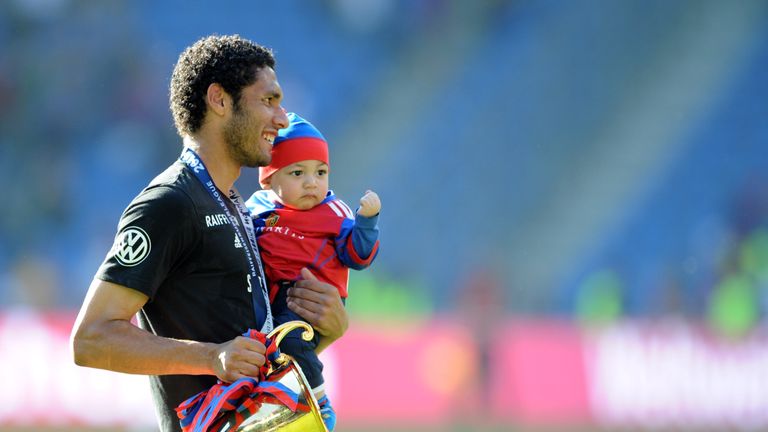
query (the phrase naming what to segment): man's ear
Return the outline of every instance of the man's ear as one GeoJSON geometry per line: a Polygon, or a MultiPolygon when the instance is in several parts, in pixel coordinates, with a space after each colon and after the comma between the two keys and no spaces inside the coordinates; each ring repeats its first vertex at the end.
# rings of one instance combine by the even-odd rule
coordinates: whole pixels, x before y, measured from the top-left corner
{"type": "Polygon", "coordinates": [[[223,116],[226,112],[226,108],[231,98],[219,83],[213,83],[208,86],[206,97],[206,101],[210,109],[219,116],[223,116]]]}

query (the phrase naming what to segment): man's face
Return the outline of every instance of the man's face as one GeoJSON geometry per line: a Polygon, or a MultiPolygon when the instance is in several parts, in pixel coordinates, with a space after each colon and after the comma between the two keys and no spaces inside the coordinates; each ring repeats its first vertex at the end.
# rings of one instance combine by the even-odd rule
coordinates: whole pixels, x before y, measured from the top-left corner
{"type": "Polygon", "coordinates": [[[232,116],[224,127],[223,133],[231,158],[242,166],[253,167],[268,165],[271,160],[271,152],[272,144],[279,130],[288,126],[289,121],[285,112],[281,105],[282,92],[273,69],[265,67],[257,71],[257,81],[242,90],[239,101],[235,101],[232,116]]]}

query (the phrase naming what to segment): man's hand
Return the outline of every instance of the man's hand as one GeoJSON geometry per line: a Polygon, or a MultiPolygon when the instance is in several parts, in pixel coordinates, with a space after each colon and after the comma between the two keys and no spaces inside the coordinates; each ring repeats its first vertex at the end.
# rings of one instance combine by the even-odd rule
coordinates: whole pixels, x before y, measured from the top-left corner
{"type": "Polygon", "coordinates": [[[308,321],[322,337],[318,350],[322,350],[327,345],[341,337],[348,328],[348,317],[337,288],[332,285],[319,281],[308,269],[302,268],[301,273],[303,279],[297,282],[287,293],[288,297],[287,304],[290,309],[308,321]]]}
{"type": "Polygon", "coordinates": [[[218,345],[215,354],[213,361],[213,369],[217,377],[223,382],[230,383],[244,377],[258,377],[260,368],[265,362],[265,356],[266,348],[262,343],[254,339],[242,336],[238,337],[228,342],[218,345]]]}
{"type": "Polygon", "coordinates": [[[372,217],[376,215],[380,212],[381,207],[381,203],[379,198],[377,194],[371,190],[367,190],[363,197],[360,200],[360,207],[358,210],[358,214],[365,217],[372,217]]]}

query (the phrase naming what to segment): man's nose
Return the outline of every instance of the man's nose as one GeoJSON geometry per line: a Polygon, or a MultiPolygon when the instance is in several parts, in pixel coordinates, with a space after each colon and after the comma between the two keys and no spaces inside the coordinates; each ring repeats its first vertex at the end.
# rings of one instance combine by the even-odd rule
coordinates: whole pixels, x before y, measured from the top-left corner
{"type": "Polygon", "coordinates": [[[287,111],[281,106],[279,106],[276,111],[275,115],[274,120],[274,125],[280,129],[288,128],[289,122],[287,115],[287,111]]]}

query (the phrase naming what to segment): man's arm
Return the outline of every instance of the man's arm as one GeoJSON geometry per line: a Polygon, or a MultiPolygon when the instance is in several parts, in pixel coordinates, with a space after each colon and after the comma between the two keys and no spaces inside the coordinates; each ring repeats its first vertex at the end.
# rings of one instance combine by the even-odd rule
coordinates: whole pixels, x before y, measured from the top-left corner
{"type": "Polygon", "coordinates": [[[301,271],[302,279],[286,292],[288,296],[287,305],[292,311],[307,319],[310,323],[321,336],[318,346],[315,350],[318,354],[333,342],[341,337],[346,331],[348,327],[348,316],[336,287],[320,281],[307,269],[303,267],[301,271]]]}
{"type": "Polygon", "coordinates": [[[265,362],[265,347],[255,340],[241,336],[222,344],[205,343],[196,341],[172,339],[156,336],[133,325],[130,320],[148,300],[147,296],[137,291],[115,283],[94,279],[75,322],[71,337],[71,344],[75,363],[81,366],[92,367],[126,373],[152,375],[180,374],[195,375],[215,375],[224,382],[231,382],[244,376],[258,376],[259,367],[265,362]]]}

